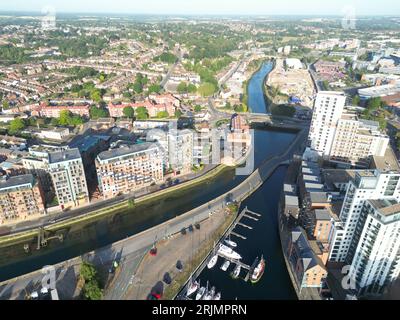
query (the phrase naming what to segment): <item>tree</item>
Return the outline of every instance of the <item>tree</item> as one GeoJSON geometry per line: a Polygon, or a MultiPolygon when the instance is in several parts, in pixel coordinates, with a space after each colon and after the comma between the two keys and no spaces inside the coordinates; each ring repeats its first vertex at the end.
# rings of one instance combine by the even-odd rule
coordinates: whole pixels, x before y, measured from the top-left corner
{"type": "Polygon", "coordinates": [[[367,107],[370,112],[376,110],[380,109],[383,105],[383,103],[380,97],[376,97],[376,98],[369,99],[367,103],[367,107]]]}
{"type": "Polygon", "coordinates": [[[361,101],[359,96],[357,95],[353,97],[352,101],[352,105],[355,106],[359,106],[361,101]]]}
{"type": "Polygon", "coordinates": [[[2,102],[4,103],[2,105],[4,110],[5,108],[5,110],[9,109],[10,106],[8,101],[6,100],[2,102]]]}
{"type": "Polygon", "coordinates": [[[149,92],[149,94],[154,93],[159,93],[161,90],[162,89],[160,85],[158,84],[153,84],[151,85],[150,85],[148,90],[149,92]]]}
{"type": "Polygon", "coordinates": [[[134,109],[130,106],[128,106],[123,109],[123,113],[125,117],[132,119],[134,118],[134,109]]]}
{"type": "Polygon", "coordinates": [[[180,82],[177,88],[177,92],[181,94],[187,93],[188,91],[188,87],[186,83],[185,82],[181,82],[181,84],[180,82]]]}
{"type": "Polygon", "coordinates": [[[104,118],[109,116],[108,111],[106,109],[95,106],[92,106],[90,109],[90,118],[95,120],[100,118],[104,118]]]}
{"type": "Polygon", "coordinates": [[[85,299],[90,300],[101,300],[103,296],[103,293],[99,286],[98,281],[94,280],[92,280],[86,283],[83,289],[83,292],[85,299]]]}
{"type": "Polygon", "coordinates": [[[196,93],[197,91],[197,87],[193,84],[189,84],[187,87],[187,92],[190,93],[196,93]]]}
{"type": "Polygon", "coordinates": [[[17,133],[22,130],[26,127],[26,125],[23,119],[17,118],[13,120],[10,123],[9,129],[9,133],[12,135],[17,133]]]}
{"type": "Polygon", "coordinates": [[[214,84],[210,83],[203,83],[198,89],[199,94],[205,97],[213,95],[216,91],[216,86],[214,84]]]}
{"type": "Polygon", "coordinates": [[[69,111],[67,110],[63,110],[60,112],[60,116],[59,119],[55,122],[54,123],[55,125],[66,126],[77,126],[83,124],[84,121],[83,120],[79,115],[71,115],[73,114],[69,111]]]}
{"type": "Polygon", "coordinates": [[[87,262],[83,262],[81,266],[80,272],[80,276],[87,282],[92,281],[90,280],[96,279],[97,275],[97,271],[93,265],[87,262]]]}
{"type": "Polygon", "coordinates": [[[178,108],[175,112],[175,116],[176,118],[180,118],[183,114],[184,113],[180,110],[178,108]]]}
{"type": "Polygon", "coordinates": [[[59,117],[58,122],[60,126],[66,126],[70,124],[72,117],[71,118],[71,113],[67,110],[62,110],[59,117]]]}
{"type": "Polygon", "coordinates": [[[194,108],[194,111],[197,112],[201,112],[202,111],[202,107],[200,105],[196,105],[194,108]]]}
{"type": "Polygon", "coordinates": [[[159,113],[158,111],[157,118],[162,119],[167,118],[169,117],[169,113],[166,111],[160,111],[159,113]]]}
{"type": "Polygon", "coordinates": [[[136,110],[136,118],[139,120],[145,120],[149,118],[149,116],[148,111],[146,107],[138,107],[136,110]]]}
{"type": "Polygon", "coordinates": [[[102,98],[101,91],[97,89],[93,90],[90,94],[90,98],[94,101],[98,103],[102,100],[102,98]]]}

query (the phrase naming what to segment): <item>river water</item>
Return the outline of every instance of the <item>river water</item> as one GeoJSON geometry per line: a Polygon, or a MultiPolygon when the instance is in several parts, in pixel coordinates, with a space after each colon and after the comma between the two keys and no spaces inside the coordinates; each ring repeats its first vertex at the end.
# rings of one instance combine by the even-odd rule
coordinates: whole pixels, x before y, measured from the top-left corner
{"type": "MultiPolygon", "coordinates": [[[[205,268],[198,278],[204,286],[208,280],[211,286],[215,286],[218,292],[222,292],[222,299],[255,300],[289,300],[296,299],[296,295],[286,268],[282,252],[278,228],[278,205],[287,168],[279,167],[257,192],[244,201],[240,210],[247,206],[252,211],[262,215],[257,222],[247,218],[242,219],[243,224],[253,227],[252,231],[239,225],[235,228],[235,232],[246,237],[246,241],[233,236],[230,238],[238,244],[237,252],[243,257],[242,262],[248,265],[252,265],[256,257],[263,255],[266,260],[266,269],[263,277],[256,285],[243,281],[246,271],[242,270],[241,279],[234,280],[229,276],[234,267],[232,264],[226,273],[219,269],[224,261],[221,257],[212,271],[205,268]]],[[[264,63],[260,69],[252,78],[249,83],[249,105],[252,113],[268,113],[268,107],[265,102],[263,91],[263,83],[265,78],[273,68],[272,63],[264,63]]],[[[268,132],[261,133],[257,132],[256,142],[263,146],[262,151],[266,148],[277,152],[280,145],[285,144],[285,137],[280,134],[276,136],[268,132]]]]}
{"type": "MultiPolygon", "coordinates": [[[[202,184],[176,194],[159,199],[152,203],[140,205],[133,209],[121,212],[100,221],[96,221],[67,230],[67,236],[64,242],[60,244],[57,240],[49,242],[49,246],[38,251],[33,250],[27,255],[22,248],[26,241],[6,248],[0,248],[0,281],[12,278],[39,269],[45,265],[51,265],[80,255],[128,237],[182,214],[227,192],[244,180],[246,176],[236,176],[234,169],[228,169],[208,181],[206,187],[202,184]]],[[[280,246],[277,224],[277,208],[281,189],[286,169],[282,167],[277,170],[265,184],[244,203],[250,209],[263,215],[258,222],[245,222],[255,228],[251,231],[240,230],[241,234],[248,237],[247,241],[239,242],[239,250],[247,264],[251,264],[256,256],[263,254],[267,260],[267,268],[264,276],[257,286],[253,287],[241,281],[234,281],[230,279],[228,274],[218,271],[206,272],[200,276],[209,281],[221,290],[224,298],[255,299],[294,299],[295,295],[284,262],[280,246]]],[[[275,131],[257,130],[255,134],[255,161],[256,167],[265,159],[276,154],[283,152],[295,138],[295,134],[275,131]]],[[[265,113],[267,109],[263,95],[262,84],[265,77],[272,69],[272,63],[265,63],[249,82],[249,105],[252,112],[265,113]]],[[[34,246],[35,238],[30,242],[34,246]]]]}

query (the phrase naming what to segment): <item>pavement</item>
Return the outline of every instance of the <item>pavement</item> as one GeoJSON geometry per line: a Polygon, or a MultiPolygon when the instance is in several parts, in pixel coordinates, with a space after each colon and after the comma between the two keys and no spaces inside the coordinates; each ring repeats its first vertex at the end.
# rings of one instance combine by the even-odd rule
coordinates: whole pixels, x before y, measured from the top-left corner
{"type": "Polygon", "coordinates": [[[160,289],[164,292],[167,284],[163,283],[163,278],[166,273],[170,276],[172,281],[180,274],[176,267],[177,262],[181,260],[184,269],[188,268],[193,269],[197,266],[189,266],[193,255],[198,254],[205,245],[217,232],[226,219],[226,214],[221,210],[215,214],[201,224],[201,228],[185,235],[179,234],[169,240],[162,242],[157,246],[158,252],[156,258],[147,254],[142,262],[125,294],[121,298],[128,300],[145,300],[147,297],[155,288],[160,289]]]}

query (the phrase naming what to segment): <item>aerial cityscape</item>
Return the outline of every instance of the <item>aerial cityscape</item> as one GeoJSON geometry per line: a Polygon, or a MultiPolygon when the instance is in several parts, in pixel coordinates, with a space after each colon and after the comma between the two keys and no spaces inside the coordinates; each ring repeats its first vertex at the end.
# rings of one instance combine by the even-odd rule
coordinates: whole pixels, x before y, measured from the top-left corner
{"type": "MultiPolygon", "coordinates": [[[[325,5],[323,1],[282,1],[278,4],[262,0],[236,1],[202,1],[150,0],[142,4],[137,1],[114,0],[113,5],[92,1],[15,1],[0,4],[0,300],[159,300],[173,300],[181,305],[195,301],[235,301],[236,305],[204,310],[203,315],[247,313],[240,301],[263,300],[400,300],[400,14],[400,5],[389,1],[337,1],[325,5]]],[[[161,305],[152,314],[166,314],[173,309],[163,310],[161,305]]]]}

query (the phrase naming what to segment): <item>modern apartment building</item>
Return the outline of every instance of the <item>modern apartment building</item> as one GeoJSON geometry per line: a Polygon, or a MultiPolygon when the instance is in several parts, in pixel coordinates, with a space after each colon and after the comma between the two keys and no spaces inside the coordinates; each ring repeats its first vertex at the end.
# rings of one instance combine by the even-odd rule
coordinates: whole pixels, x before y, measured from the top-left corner
{"type": "Polygon", "coordinates": [[[333,142],[330,154],[330,160],[334,162],[345,163],[355,166],[368,168],[372,156],[384,156],[389,143],[389,137],[386,135],[381,133],[379,127],[379,123],[373,121],[359,120],[355,114],[343,114],[337,124],[336,133],[333,142]]]}
{"type": "Polygon", "coordinates": [[[350,277],[355,279],[357,290],[359,294],[382,294],[386,286],[394,281],[398,278],[400,271],[400,205],[397,199],[388,199],[384,200],[367,200],[363,207],[360,218],[359,240],[352,261],[350,272],[350,277]]]}
{"type": "Polygon", "coordinates": [[[21,221],[36,215],[40,215],[45,213],[44,200],[43,194],[40,185],[33,175],[27,174],[28,175],[23,175],[11,177],[1,177],[0,184],[0,225],[4,223],[15,221],[21,221]]]}
{"type": "Polygon", "coordinates": [[[85,174],[83,163],[79,149],[71,149],[49,154],[49,169],[60,208],[64,209],[70,207],[76,207],[85,204],[89,202],[89,196],[85,174]]]}
{"type": "Polygon", "coordinates": [[[314,107],[313,116],[309,136],[309,141],[310,139],[312,149],[316,150],[320,156],[329,156],[331,151],[332,146],[336,131],[337,124],[342,115],[346,100],[344,93],[336,92],[319,92],[317,95],[314,107]]]}
{"type": "Polygon", "coordinates": [[[347,191],[342,208],[340,213],[339,220],[335,225],[330,237],[331,243],[330,261],[351,264],[355,255],[365,223],[362,214],[366,202],[370,200],[393,200],[400,201],[400,188],[399,184],[400,178],[400,171],[368,170],[364,171],[357,171],[354,178],[348,183],[347,191]]]}
{"type": "Polygon", "coordinates": [[[169,163],[170,168],[177,173],[182,174],[186,174],[191,172],[193,164],[194,142],[194,133],[190,130],[176,130],[174,129],[169,131],[168,136],[169,163]]]}
{"type": "Polygon", "coordinates": [[[121,194],[127,194],[152,184],[163,181],[163,153],[157,145],[152,143],[144,143],[127,147],[122,147],[118,149],[114,149],[100,153],[96,160],[96,165],[100,191],[105,199],[112,198],[121,194]]]}

